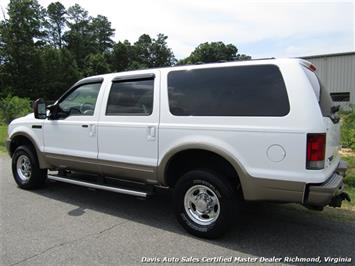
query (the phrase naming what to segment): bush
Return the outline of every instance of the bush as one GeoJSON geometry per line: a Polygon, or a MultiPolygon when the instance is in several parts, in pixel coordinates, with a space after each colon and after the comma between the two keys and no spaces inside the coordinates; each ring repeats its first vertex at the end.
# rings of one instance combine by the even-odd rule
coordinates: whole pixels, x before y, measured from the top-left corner
{"type": "Polygon", "coordinates": [[[32,108],[31,107],[31,101],[27,98],[21,98],[17,96],[8,95],[7,97],[3,98],[0,99],[0,122],[8,124],[14,119],[25,115],[31,112],[32,108]]]}
{"type": "Polygon", "coordinates": [[[349,148],[355,150],[355,109],[353,105],[349,110],[340,112],[341,122],[341,141],[342,147],[349,148]]]}

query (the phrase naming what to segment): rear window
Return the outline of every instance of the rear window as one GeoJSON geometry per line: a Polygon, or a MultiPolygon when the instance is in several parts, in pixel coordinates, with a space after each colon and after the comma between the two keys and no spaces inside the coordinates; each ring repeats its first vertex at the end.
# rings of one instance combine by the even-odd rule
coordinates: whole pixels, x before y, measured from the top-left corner
{"type": "Polygon", "coordinates": [[[333,106],[333,102],[329,92],[327,88],[323,86],[322,82],[318,79],[318,81],[320,85],[320,98],[319,102],[320,106],[323,116],[328,117],[331,115],[331,107],[333,106]]]}
{"type": "Polygon", "coordinates": [[[168,74],[168,88],[170,112],[174,115],[179,116],[284,116],[288,114],[290,108],[287,93],[283,79],[278,67],[271,65],[257,65],[253,66],[222,67],[218,68],[199,69],[178,71],[173,71],[168,74]]]}
{"type": "Polygon", "coordinates": [[[317,97],[322,114],[325,117],[329,117],[331,114],[331,107],[333,106],[333,102],[329,92],[325,86],[324,87],[322,83],[316,74],[313,72],[304,67],[305,68],[303,68],[308,78],[317,97]]]}

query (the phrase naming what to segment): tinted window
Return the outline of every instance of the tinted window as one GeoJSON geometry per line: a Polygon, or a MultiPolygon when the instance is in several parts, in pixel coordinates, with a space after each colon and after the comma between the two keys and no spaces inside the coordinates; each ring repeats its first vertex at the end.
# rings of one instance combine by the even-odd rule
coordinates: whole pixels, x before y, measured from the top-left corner
{"type": "Polygon", "coordinates": [[[282,76],[278,68],[272,65],[262,65],[258,66],[248,66],[216,68],[175,71],[168,73],[168,86],[170,111],[173,115],[182,116],[285,116],[289,111],[289,103],[286,90],[282,76]]]}
{"type": "Polygon", "coordinates": [[[148,116],[152,113],[153,105],[153,97],[154,79],[143,79],[141,80],[136,80],[113,82],[112,85],[107,106],[106,115],[144,115],[148,116]]]}
{"type": "Polygon", "coordinates": [[[317,97],[323,116],[327,117],[331,115],[331,108],[333,105],[333,101],[329,92],[326,87],[324,87],[322,83],[319,79],[315,72],[309,70],[309,69],[305,67],[303,68],[308,78],[317,97]]]}
{"type": "Polygon", "coordinates": [[[323,86],[322,81],[321,83],[319,79],[320,89],[320,98],[319,103],[323,116],[328,117],[332,116],[331,115],[331,108],[333,105],[333,101],[327,88],[323,86]]]}
{"type": "Polygon", "coordinates": [[[85,84],[78,87],[72,91],[64,98],[63,98],[59,104],[60,109],[65,112],[66,112],[68,116],[72,115],[91,116],[94,114],[95,107],[98,95],[102,83],[93,83],[91,84],[85,84]]]}

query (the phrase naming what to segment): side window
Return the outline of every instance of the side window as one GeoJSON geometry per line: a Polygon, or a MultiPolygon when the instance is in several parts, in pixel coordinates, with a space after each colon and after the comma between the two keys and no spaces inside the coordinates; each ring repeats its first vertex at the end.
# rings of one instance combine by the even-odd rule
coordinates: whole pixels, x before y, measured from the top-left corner
{"type": "Polygon", "coordinates": [[[77,116],[93,116],[99,91],[102,83],[93,83],[91,84],[85,84],[76,88],[67,95],[59,104],[60,109],[66,113],[70,116],[76,115],[77,116]]]}
{"type": "Polygon", "coordinates": [[[130,80],[114,81],[111,88],[107,104],[106,115],[110,116],[138,115],[141,116],[148,116],[152,114],[153,108],[154,79],[150,78],[148,79],[130,80]]]}
{"type": "Polygon", "coordinates": [[[290,110],[288,96],[282,75],[277,66],[271,65],[256,65],[254,66],[244,66],[226,67],[173,71],[168,74],[168,91],[170,112],[176,116],[284,116],[288,114],[290,110]]]}

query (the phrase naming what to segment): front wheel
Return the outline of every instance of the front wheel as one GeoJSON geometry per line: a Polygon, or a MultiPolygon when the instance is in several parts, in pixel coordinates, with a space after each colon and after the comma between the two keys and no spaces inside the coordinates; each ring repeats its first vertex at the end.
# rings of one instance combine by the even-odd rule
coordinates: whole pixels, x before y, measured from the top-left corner
{"type": "Polygon", "coordinates": [[[14,178],[18,186],[23,189],[33,189],[38,188],[44,185],[47,175],[47,170],[39,168],[39,164],[35,152],[29,147],[24,145],[18,147],[15,151],[12,157],[12,170],[14,178]]]}
{"type": "Polygon", "coordinates": [[[218,174],[208,170],[192,170],[183,175],[176,185],[174,192],[174,207],[175,213],[180,224],[190,233],[199,237],[208,238],[216,238],[224,234],[232,223],[233,219],[233,215],[238,209],[238,203],[236,189],[228,179],[218,174]]]}

